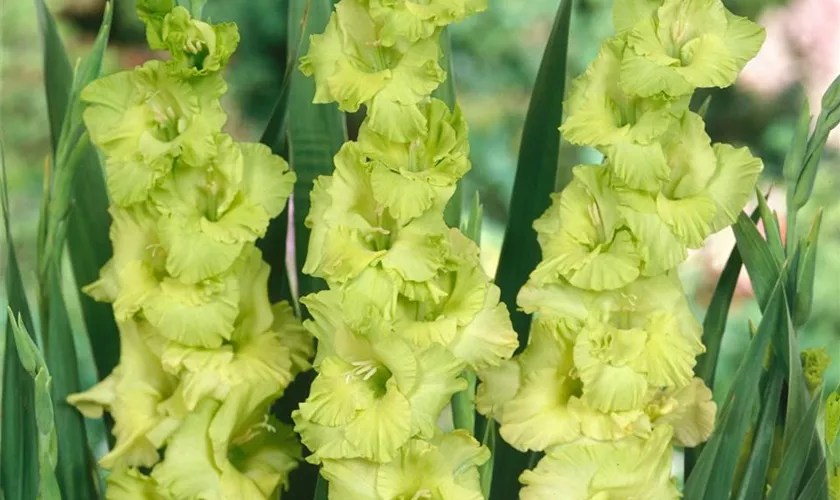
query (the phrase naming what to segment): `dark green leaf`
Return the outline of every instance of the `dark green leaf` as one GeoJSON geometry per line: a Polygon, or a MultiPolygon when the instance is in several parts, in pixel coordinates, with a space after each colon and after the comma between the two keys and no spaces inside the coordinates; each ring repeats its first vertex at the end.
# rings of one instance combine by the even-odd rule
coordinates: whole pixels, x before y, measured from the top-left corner
{"type": "MultiPolygon", "coordinates": [[[[346,126],[343,113],[339,111],[336,104],[312,104],[315,90],[315,82],[295,68],[291,82],[289,114],[295,118],[289,122],[289,162],[297,175],[292,205],[294,212],[294,236],[297,267],[297,280],[300,297],[324,288],[323,280],[304,275],[300,271],[305,261],[310,232],[304,223],[310,207],[310,196],[316,177],[323,175],[330,175],[333,170],[333,158],[347,138],[346,126]]],[[[289,40],[295,40],[301,37],[303,41],[297,56],[304,55],[309,49],[309,35],[324,32],[334,4],[329,0],[290,0],[289,25],[289,40]],[[302,24],[301,20],[306,20],[306,25],[302,24]]],[[[297,58],[289,56],[292,61],[297,58]]]]}
{"type": "Polygon", "coordinates": [[[328,496],[328,484],[326,480],[324,480],[322,476],[318,475],[318,476],[315,488],[314,500],[327,500],[328,496]]]}
{"type": "Polygon", "coordinates": [[[782,239],[779,222],[777,214],[770,209],[764,196],[757,188],[756,195],[758,202],[758,207],[762,223],[763,223],[768,244],[773,256],[779,264],[785,260],[785,251],[782,239]]]}
{"type": "Polygon", "coordinates": [[[811,439],[820,404],[819,399],[814,400],[795,428],[789,420],[786,426],[786,434],[788,428],[793,428],[791,446],[786,446],[780,466],[779,474],[771,487],[768,500],[788,500],[797,497],[806,463],[811,447],[818,444],[811,439]]]}
{"type": "MultiPolygon", "coordinates": [[[[464,377],[468,383],[465,389],[453,395],[451,402],[452,415],[455,428],[465,430],[474,436],[476,432],[476,421],[475,398],[477,380],[475,372],[468,370],[464,372],[464,377]]],[[[481,242],[482,210],[478,193],[476,193],[468,218],[463,225],[462,230],[463,234],[480,246],[481,242]]]]}
{"type": "Polygon", "coordinates": [[[828,474],[826,468],[826,461],[824,457],[813,469],[813,472],[796,500],[828,500],[828,474]]]}
{"type": "MultiPolygon", "coordinates": [[[[312,104],[315,91],[314,81],[298,70],[296,61],[309,50],[309,35],[324,32],[334,5],[331,0],[289,0],[288,40],[302,40],[298,47],[290,43],[289,61],[294,66],[290,84],[288,114],[295,119],[288,121],[288,162],[298,177],[289,207],[294,223],[292,227],[294,240],[295,269],[289,269],[290,281],[297,285],[297,290],[292,287],[292,295],[295,299],[324,288],[326,284],[322,280],[302,274],[301,270],[305,261],[310,233],[304,222],[310,208],[310,194],[317,176],[332,174],[333,168],[333,158],[347,138],[345,119],[335,104],[312,104]]],[[[281,420],[289,421],[289,413],[307,397],[315,373],[311,371],[300,375],[286,391],[274,410],[281,420]]],[[[290,476],[291,491],[313,491],[316,485],[317,467],[304,462],[290,476]]]]}
{"type": "Polygon", "coordinates": [[[684,492],[686,500],[718,500],[728,498],[732,490],[739,458],[749,430],[753,421],[759,394],[759,383],[765,358],[771,341],[783,324],[783,314],[785,306],[783,280],[778,279],[772,290],[759,327],[740,363],[722,407],[719,412],[715,430],[699,457],[695,466],[686,483],[684,492]]]}
{"type": "Polygon", "coordinates": [[[83,416],[65,401],[68,395],[81,391],[78,367],[78,360],[69,319],[60,284],[60,270],[56,268],[50,273],[49,308],[49,318],[45,336],[45,350],[47,367],[53,378],[52,396],[55,408],[56,428],[58,440],[58,461],[56,472],[64,500],[88,500],[96,497],[96,488],[94,484],[94,465],[88,444],[83,416]]]}
{"type": "MultiPolygon", "coordinates": [[[[800,112],[794,136],[788,149],[785,158],[783,169],[784,178],[788,182],[790,186],[794,186],[799,177],[802,168],[810,131],[811,117],[809,104],[805,101],[800,112]]],[[[792,194],[793,190],[788,192],[792,194]]]]}
{"type": "Polygon", "coordinates": [[[35,4],[43,43],[46,93],[53,151],[55,153],[58,149],[58,144],[67,108],[70,101],[70,94],[73,78],[73,69],[70,64],[63,44],[61,40],[55,20],[43,0],[35,0],[35,4]]]}
{"type": "Polygon", "coordinates": [[[767,476],[774,439],[775,428],[779,411],[779,400],[784,379],[783,374],[780,370],[774,370],[762,396],[762,412],[756,430],[749,458],[743,474],[740,479],[740,488],[737,500],[751,500],[763,497],[767,481],[767,476]]]}
{"type": "Polygon", "coordinates": [[[744,263],[750,277],[755,294],[760,306],[764,306],[768,302],[770,295],[780,273],[780,264],[775,259],[767,243],[762,237],[755,223],[742,212],[733,226],[739,251],[743,258],[744,263]]]}
{"type": "MultiPolygon", "coordinates": [[[[510,313],[513,325],[519,336],[520,350],[527,345],[531,317],[517,309],[516,296],[539,261],[541,253],[532,224],[550,205],[550,195],[557,179],[560,134],[558,130],[562,120],[566,78],[566,67],[572,5],[572,0],[561,1],[535,84],[525,121],[511,203],[511,208],[496,275],[496,283],[501,288],[502,298],[510,313]]],[[[491,494],[491,500],[509,500],[517,497],[519,489],[518,478],[527,465],[527,456],[515,450],[497,435],[491,494]]]]}
{"type": "Polygon", "coordinates": [[[822,108],[807,146],[802,168],[794,187],[794,193],[792,197],[792,205],[789,209],[797,210],[806,204],[812,193],[821,156],[830,133],[840,122],[840,76],[838,76],[827,90],[822,101],[822,108]]]}
{"type": "MultiPolygon", "coordinates": [[[[448,28],[445,28],[439,38],[442,55],[441,66],[446,72],[446,81],[433,92],[432,96],[445,102],[450,109],[454,109],[457,101],[454,80],[454,67],[452,57],[452,53],[451,40],[448,28]]],[[[459,227],[461,223],[463,199],[463,193],[461,184],[456,185],[456,190],[446,207],[444,216],[447,224],[451,227],[459,227]]]]}
{"type": "MultiPolygon", "coordinates": [[[[256,243],[270,267],[268,286],[269,299],[273,302],[286,301],[293,303],[298,311],[296,297],[293,293],[290,278],[292,273],[297,281],[296,270],[287,266],[289,225],[292,218],[290,211],[291,204],[287,204],[287,210],[271,221],[265,236],[256,243]]],[[[298,37],[289,53],[289,58],[277,101],[275,102],[270,118],[259,141],[270,147],[273,153],[288,159],[288,110],[290,103],[291,82],[298,65],[298,59],[304,39],[304,30],[297,29],[298,37]]],[[[301,25],[307,25],[308,9],[302,13],[302,18],[298,20],[301,25]]],[[[287,42],[293,43],[290,37],[287,42]]]]}
{"type": "Polygon", "coordinates": [[[795,326],[801,326],[806,322],[810,314],[812,308],[817,255],[819,236],[822,218],[822,210],[820,210],[815,218],[813,222],[807,238],[804,243],[804,251],[802,254],[801,261],[796,271],[796,292],[794,296],[793,318],[795,326]]]}
{"type": "MultiPolygon", "coordinates": [[[[99,158],[93,147],[89,145],[78,165],[73,181],[72,199],[68,219],[67,246],[76,283],[80,287],[96,280],[100,270],[110,258],[112,249],[109,233],[111,218],[108,212],[109,199],[99,158]]],[[[118,363],[120,350],[118,330],[111,306],[106,303],[98,302],[83,293],[79,293],[81,308],[99,378],[104,379],[118,363]]],[[[112,20],[112,10],[109,3],[95,43],[81,67],[73,91],[72,114],[81,123],[81,105],[78,96],[81,89],[100,74],[112,20]]]]}
{"type": "MultiPolygon", "coordinates": [[[[703,333],[702,342],[706,347],[706,351],[698,357],[695,372],[710,389],[714,387],[717,364],[724,334],[726,329],[729,311],[743,262],[737,245],[731,252],[722,272],[703,321],[703,333]]],[[[685,450],[685,475],[689,476],[699,455],[705,445],[701,445],[695,448],[689,448],[685,450]]],[[[757,221],[759,217],[759,209],[754,209],[750,220],[757,221]]]]}
{"type": "MultiPolygon", "coordinates": [[[[2,417],[0,421],[0,487],[6,499],[35,500],[38,488],[37,432],[34,413],[34,381],[21,364],[15,345],[12,323],[9,317],[5,326],[5,354],[3,358],[2,391],[2,417]]],[[[30,334],[34,334],[32,318],[26,297],[25,290],[11,235],[7,181],[2,144],[0,142],[0,199],[4,231],[4,285],[9,308],[22,318],[22,324],[30,334]]]]}

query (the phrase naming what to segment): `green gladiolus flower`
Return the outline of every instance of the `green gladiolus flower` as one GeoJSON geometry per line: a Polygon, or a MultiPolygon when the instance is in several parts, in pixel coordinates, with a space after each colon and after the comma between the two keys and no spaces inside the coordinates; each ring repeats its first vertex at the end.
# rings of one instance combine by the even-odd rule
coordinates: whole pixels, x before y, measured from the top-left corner
{"type": "Polygon", "coordinates": [[[446,434],[437,434],[429,441],[415,439],[402,448],[398,456],[390,462],[381,464],[360,459],[346,460],[323,460],[323,474],[331,483],[330,497],[351,500],[386,500],[395,498],[449,500],[480,500],[482,497],[477,467],[489,460],[490,453],[464,431],[457,431],[446,434]]]}
{"type": "Polygon", "coordinates": [[[316,84],[315,103],[337,102],[341,110],[354,112],[364,103],[368,108],[368,124],[375,131],[396,142],[408,142],[420,136],[427,125],[426,118],[418,106],[444,79],[445,75],[438,62],[441,53],[435,37],[421,38],[412,43],[387,47],[381,40],[380,27],[360,0],[341,0],[322,35],[312,35],[309,53],[301,59],[301,70],[308,76],[313,76],[316,84]]]}
{"type": "Polygon", "coordinates": [[[271,304],[266,296],[269,270],[254,244],[284,207],[296,179],[285,161],[260,144],[238,143],[221,131],[226,119],[218,100],[227,88],[219,75],[239,41],[235,24],[212,25],[190,18],[189,12],[168,2],[142,1],[138,5],[152,47],[168,49],[174,58],[167,63],[152,61],[139,68],[97,80],[83,90],[84,118],[92,140],[105,158],[113,222],[110,232],[114,253],[97,280],[83,289],[96,300],[112,303],[121,334],[121,362],[105,380],[85,392],[68,398],[83,414],[94,417],[106,411],[113,416],[116,445],[99,463],[112,471],[106,498],[170,499],[181,498],[277,498],[302,456],[294,431],[268,416],[268,409],[299,372],[310,369],[311,338],[286,303],[271,304]]]}
{"type": "Polygon", "coordinates": [[[612,443],[583,443],[557,447],[550,450],[534,470],[525,471],[520,478],[525,486],[519,496],[524,500],[542,500],[556,497],[557,492],[563,492],[564,497],[573,500],[587,500],[597,498],[645,498],[653,500],[675,499],[680,496],[674,482],[669,476],[671,459],[670,430],[666,427],[658,427],[648,439],[628,438],[612,443]]]}
{"type": "Polygon", "coordinates": [[[747,62],[756,55],[765,38],[763,29],[746,19],[728,12],[720,0],[665,0],[653,15],[642,17],[627,30],[626,35],[629,49],[622,62],[620,84],[628,94],[649,97],[662,93],[669,96],[690,95],[696,88],[713,87],[725,87],[734,83],[737,75],[747,62]]]}
{"type": "Polygon", "coordinates": [[[368,111],[356,141],[345,143],[336,156],[334,174],[315,179],[306,225],[312,229],[304,272],[325,279],[330,289],[301,298],[313,318],[304,325],[319,341],[314,366],[318,373],[308,398],[293,415],[296,430],[312,453],[306,460],[322,464],[321,473],[330,483],[330,499],[448,498],[470,500],[482,498],[476,466],[487,460],[488,451],[462,433],[441,435],[436,424],[452,396],[468,387],[463,372],[489,373],[504,366],[519,344],[499,291],[481,267],[478,246],[444,222],[444,211],[460,180],[470,169],[467,127],[460,110],[429,96],[445,76],[439,65],[438,35],[442,26],[484,9],[484,0],[341,0],[324,33],[312,36],[309,53],[302,59],[301,70],[316,79],[315,103],[338,102],[340,109],[356,111],[363,103],[368,111]]]}
{"type": "Polygon", "coordinates": [[[239,41],[239,34],[235,24],[227,23],[213,25],[191,18],[189,13],[185,7],[176,7],[164,17],[161,35],[164,47],[172,54],[174,60],[182,67],[181,71],[190,76],[204,75],[220,71],[227,63],[229,59],[236,49],[239,41]]]}
{"type": "Polygon", "coordinates": [[[480,370],[483,382],[477,393],[477,409],[498,421],[501,436],[517,449],[546,452],[535,468],[521,475],[523,499],[573,498],[587,499],[628,498],[675,499],[680,495],[670,477],[671,443],[688,447],[700,445],[713,432],[716,407],[710,391],[693,373],[696,357],[706,350],[701,342],[701,329],[689,307],[675,270],[686,258],[688,249],[701,247],[708,236],[731,225],[750,198],[763,165],[746,150],[711,142],[701,117],[686,109],[695,87],[729,86],[763,41],[762,29],[726,11],[719,0],[616,0],[613,17],[618,34],[607,40],[593,63],[573,84],[566,103],[568,114],[560,130],[571,142],[596,148],[606,156],[602,164],[575,166],[573,180],[553,198],[550,208],[533,224],[544,257],[518,295],[519,307],[535,316],[528,345],[518,357],[480,370]]]}

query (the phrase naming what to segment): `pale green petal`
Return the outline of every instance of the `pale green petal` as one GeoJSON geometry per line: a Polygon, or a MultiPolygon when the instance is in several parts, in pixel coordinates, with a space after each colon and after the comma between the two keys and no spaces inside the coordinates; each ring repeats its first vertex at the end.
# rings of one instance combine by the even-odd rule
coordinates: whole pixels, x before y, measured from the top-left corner
{"type": "Polygon", "coordinates": [[[376,479],[378,468],[376,463],[358,459],[348,460],[324,460],[321,469],[321,474],[329,483],[329,500],[373,500],[379,498],[376,492],[376,479]]]}
{"type": "Polygon", "coordinates": [[[707,237],[713,232],[711,223],[716,214],[717,208],[713,200],[705,195],[701,195],[675,200],[669,199],[660,194],[657,198],[657,212],[664,222],[669,225],[682,242],[690,248],[699,248],[703,246],[707,237]]]}
{"type": "Polygon", "coordinates": [[[662,0],[616,0],[613,5],[613,24],[616,31],[621,32],[631,28],[639,21],[648,18],[654,14],[658,7],[662,5],[662,0]]]}
{"type": "Polygon", "coordinates": [[[143,314],[162,336],[185,345],[204,347],[218,347],[226,339],[230,339],[234,328],[234,322],[237,316],[240,291],[235,276],[221,281],[212,281],[195,285],[187,285],[173,279],[168,278],[161,282],[159,290],[149,296],[143,306],[143,314]]]}
{"type": "Polygon", "coordinates": [[[504,360],[497,366],[490,367],[477,373],[478,377],[481,381],[476,392],[476,410],[486,417],[499,420],[505,403],[515,397],[520,387],[520,364],[514,360],[504,360]]]}
{"type": "Polygon", "coordinates": [[[453,395],[467,388],[467,381],[459,377],[464,368],[464,364],[440,345],[433,345],[418,354],[418,372],[417,381],[409,396],[412,414],[412,434],[425,439],[431,438],[437,429],[436,425],[444,408],[448,405],[453,395]]]}
{"type": "Polygon", "coordinates": [[[699,338],[688,336],[679,330],[679,324],[676,317],[668,313],[661,312],[650,315],[645,329],[648,333],[647,340],[642,355],[632,361],[631,366],[635,369],[645,374],[650,385],[660,387],[682,387],[689,383],[693,375],[693,369],[696,363],[695,358],[705,351],[699,338]]]}
{"type": "Polygon", "coordinates": [[[526,377],[515,397],[503,405],[499,420],[500,424],[499,430],[502,437],[514,447],[522,451],[531,450],[542,451],[552,446],[573,441],[580,436],[580,421],[566,406],[569,398],[576,389],[575,381],[561,374],[555,369],[551,368],[534,372],[526,377]]]}
{"type": "Polygon", "coordinates": [[[295,173],[290,171],[287,162],[281,157],[272,154],[270,149],[266,145],[255,143],[240,143],[245,165],[244,174],[242,180],[242,189],[245,196],[249,201],[262,207],[271,219],[282,212],[287,200],[293,189],[296,178],[295,173]]]}
{"type": "Polygon", "coordinates": [[[500,291],[498,287],[491,284],[487,291],[483,310],[479,311],[472,321],[464,327],[454,340],[450,347],[451,351],[459,358],[466,361],[472,369],[477,371],[492,366],[498,365],[502,360],[510,358],[518,346],[518,337],[512,326],[507,308],[504,303],[500,303],[500,291]]]}
{"type": "Polygon", "coordinates": [[[158,494],[155,482],[148,476],[142,474],[136,469],[121,468],[110,471],[107,480],[107,487],[105,493],[105,500],[163,500],[162,496],[158,494]]]}
{"type": "Polygon", "coordinates": [[[715,144],[714,149],[717,160],[717,168],[714,176],[710,181],[707,187],[708,193],[717,206],[716,214],[711,223],[711,231],[716,232],[734,223],[738,215],[754,193],[753,188],[763,168],[762,160],[751,155],[747,148],[735,148],[726,144],[715,144]]]}
{"type": "Polygon", "coordinates": [[[649,411],[654,419],[654,425],[667,425],[673,428],[675,444],[686,447],[694,447],[707,440],[714,429],[717,407],[712,398],[712,394],[700,378],[693,378],[689,384],[681,388],[663,393],[658,400],[658,405],[649,411]]]}

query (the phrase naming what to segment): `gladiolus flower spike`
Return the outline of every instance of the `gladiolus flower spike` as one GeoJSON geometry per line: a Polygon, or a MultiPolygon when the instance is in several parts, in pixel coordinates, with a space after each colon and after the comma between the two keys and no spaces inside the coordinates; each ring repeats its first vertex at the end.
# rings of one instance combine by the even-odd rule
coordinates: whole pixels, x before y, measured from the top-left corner
{"type": "Polygon", "coordinates": [[[762,28],[727,11],[719,0],[616,0],[613,13],[617,34],[604,42],[593,64],[574,81],[566,102],[567,116],[560,130],[568,141],[598,149],[606,157],[601,164],[576,166],[571,184],[553,196],[552,206],[534,224],[544,257],[518,295],[518,306],[535,316],[528,347],[514,359],[485,370],[478,397],[479,410],[499,421],[501,436],[518,450],[546,452],[535,468],[520,475],[522,500],[618,498],[675,499],[680,496],[670,473],[672,444],[690,448],[706,440],[713,428],[716,408],[709,389],[692,374],[696,356],[703,352],[701,328],[690,309],[674,268],[686,259],[688,249],[701,247],[709,235],[731,225],[750,197],[763,164],[745,149],[710,142],[701,117],[688,110],[688,101],[695,88],[729,86],[764,41],[762,28]]]}
{"type": "Polygon", "coordinates": [[[462,373],[495,368],[514,353],[518,341],[499,291],[480,267],[479,248],[456,229],[447,227],[442,214],[458,182],[470,168],[467,127],[460,110],[429,96],[446,76],[440,65],[439,35],[443,27],[487,8],[485,0],[340,0],[323,34],[312,35],[309,52],[301,61],[301,71],[315,78],[315,103],[336,102],[342,110],[353,111],[364,105],[368,111],[357,141],[345,143],[336,156],[334,174],[316,179],[307,224],[312,230],[304,272],[325,279],[330,289],[302,298],[313,318],[304,325],[319,341],[314,366],[318,373],[308,398],[293,415],[296,430],[312,453],[306,460],[320,464],[332,500],[450,499],[455,500],[482,499],[478,467],[489,459],[489,452],[466,431],[442,432],[436,423],[452,395],[467,387],[462,373]]]}
{"type": "Polygon", "coordinates": [[[116,445],[100,462],[110,471],[106,498],[183,499],[270,499],[285,489],[289,472],[298,465],[302,449],[292,429],[271,416],[268,409],[300,371],[310,368],[311,338],[285,303],[270,304],[267,297],[268,268],[254,244],[283,208],[296,179],[285,161],[260,144],[238,143],[221,131],[227,118],[218,101],[227,88],[220,74],[239,42],[237,27],[232,24],[211,25],[196,19],[169,0],[139,0],[138,13],[145,22],[150,46],[170,51],[170,61],[152,60],[135,69],[100,78],[84,89],[81,96],[87,107],[83,116],[91,138],[104,157],[113,221],[110,233],[115,253],[101,271],[100,279],[84,288],[95,299],[112,303],[120,329],[121,356],[119,365],[106,379],[84,393],[72,395],[68,400],[87,416],[96,417],[107,411],[113,416],[116,445]]]}

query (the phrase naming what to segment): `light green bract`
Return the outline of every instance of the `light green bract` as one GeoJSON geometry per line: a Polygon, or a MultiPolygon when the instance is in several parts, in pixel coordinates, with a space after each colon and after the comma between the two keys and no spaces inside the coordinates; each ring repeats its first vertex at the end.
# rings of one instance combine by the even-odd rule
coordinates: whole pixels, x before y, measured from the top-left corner
{"type": "Polygon", "coordinates": [[[478,410],[498,420],[501,436],[518,450],[546,452],[535,468],[520,475],[522,500],[643,498],[654,500],[676,499],[680,495],[670,475],[672,444],[692,448],[707,439],[713,430],[716,407],[709,390],[693,373],[696,356],[704,352],[701,328],[690,309],[675,270],[690,249],[701,247],[708,236],[732,224],[750,197],[763,166],[747,149],[711,143],[701,117],[688,110],[688,101],[695,88],[730,86],[745,63],[756,54],[765,37],[762,28],[727,11],[719,0],[615,0],[614,19],[618,34],[605,42],[593,63],[572,85],[566,104],[567,116],[561,130],[568,141],[598,149],[606,156],[602,164],[575,166],[573,178],[534,225],[544,257],[518,295],[519,307],[535,316],[528,346],[514,359],[479,371],[485,380],[478,392],[478,410]]]}
{"type": "Polygon", "coordinates": [[[454,110],[429,95],[446,77],[440,67],[438,37],[443,26],[485,8],[483,0],[343,0],[339,2],[324,33],[312,36],[308,54],[302,59],[301,70],[316,79],[315,103],[334,102],[347,111],[367,105],[367,115],[356,142],[347,142],[336,155],[334,175],[318,177],[311,195],[313,205],[305,223],[312,229],[304,272],[326,280],[329,289],[301,299],[313,318],[304,325],[319,340],[314,365],[318,373],[309,396],[293,414],[295,429],[312,453],[306,460],[320,464],[323,477],[328,480],[330,500],[421,499],[482,500],[478,468],[489,459],[489,451],[463,432],[442,434],[436,424],[453,395],[468,387],[462,373],[496,368],[512,356],[518,341],[499,291],[481,267],[478,246],[444,222],[444,209],[470,167],[467,126],[457,105],[454,110]]]}
{"type": "Polygon", "coordinates": [[[296,179],[285,161],[260,144],[238,143],[222,132],[226,117],[218,100],[227,89],[220,73],[238,44],[238,31],[233,24],[211,25],[191,18],[189,12],[166,1],[138,1],[138,12],[146,24],[150,46],[169,50],[171,61],[151,61],[138,68],[99,79],[83,89],[84,119],[92,141],[103,154],[111,201],[113,257],[103,268],[99,279],[84,290],[98,300],[112,303],[121,334],[121,361],[112,374],[86,392],[70,396],[69,402],[91,418],[109,412],[114,421],[115,446],[100,461],[109,471],[107,499],[273,499],[287,487],[288,473],[298,465],[302,451],[293,430],[270,416],[269,408],[299,372],[310,368],[311,338],[286,303],[270,304],[266,293],[269,268],[254,244],[284,207],[296,179]]]}

